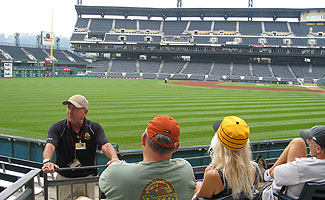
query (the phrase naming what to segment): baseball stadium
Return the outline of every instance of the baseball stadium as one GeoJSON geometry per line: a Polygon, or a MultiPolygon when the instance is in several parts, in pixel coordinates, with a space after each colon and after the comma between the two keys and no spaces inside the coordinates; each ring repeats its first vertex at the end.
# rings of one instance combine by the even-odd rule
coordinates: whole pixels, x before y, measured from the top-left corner
{"type": "MultiPolygon", "coordinates": [[[[211,161],[207,152],[215,132],[212,125],[227,116],[237,116],[245,120],[250,128],[249,138],[254,160],[259,156],[265,156],[268,165],[272,165],[292,139],[298,137],[300,130],[310,128],[324,123],[325,107],[325,8],[296,9],[284,8],[181,8],[181,0],[177,0],[177,8],[122,7],[110,6],[87,6],[78,1],[75,10],[78,17],[72,30],[70,39],[71,49],[54,48],[46,43],[46,38],[41,37],[39,45],[29,46],[20,43],[18,36],[13,44],[0,44],[0,146],[0,161],[2,170],[0,174],[0,199],[58,199],[55,193],[57,186],[61,184],[84,183],[88,181],[98,183],[99,175],[90,179],[61,182],[42,172],[42,156],[48,131],[52,124],[66,118],[66,108],[62,102],[75,94],[85,95],[89,102],[89,111],[86,118],[99,123],[102,126],[109,141],[114,147],[120,159],[129,162],[138,162],[142,160],[141,137],[149,121],[158,115],[170,115],[180,124],[180,147],[173,157],[186,159],[192,165],[196,180],[203,180],[204,170],[211,161]]],[[[98,149],[94,168],[98,168],[100,175],[104,169],[107,159],[102,151],[98,149]]],[[[105,199],[99,188],[96,192],[96,199],[105,199]]],[[[321,189],[325,191],[325,183],[321,189]]]]}

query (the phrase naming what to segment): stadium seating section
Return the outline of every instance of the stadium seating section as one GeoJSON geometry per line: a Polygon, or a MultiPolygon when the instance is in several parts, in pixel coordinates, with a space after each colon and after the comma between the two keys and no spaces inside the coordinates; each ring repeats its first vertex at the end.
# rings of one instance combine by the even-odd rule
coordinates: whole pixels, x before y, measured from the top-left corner
{"type": "Polygon", "coordinates": [[[155,42],[163,42],[165,38],[172,36],[179,37],[183,37],[187,36],[193,39],[186,41],[190,44],[221,44],[232,43],[252,45],[276,45],[285,46],[289,45],[298,46],[322,46],[324,43],[323,33],[325,33],[325,26],[317,25],[317,23],[293,22],[259,21],[195,21],[149,20],[112,19],[111,19],[83,18],[78,18],[76,24],[75,30],[72,35],[71,41],[84,41],[95,40],[111,42],[135,42],[139,43],[146,42],[154,42],[146,36],[158,36],[155,42]],[[308,43],[309,39],[315,39],[315,44],[308,43]],[[263,39],[261,43],[260,39],[263,39]]]}
{"type": "MultiPolygon", "coordinates": [[[[51,51],[48,46],[40,47],[33,47],[30,45],[15,45],[17,46],[10,45],[6,45],[0,44],[0,77],[45,77],[50,76],[52,72],[51,51]],[[12,69],[11,73],[8,73],[5,63],[9,63],[11,65],[12,69]]],[[[86,66],[89,62],[72,52],[68,50],[58,49],[53,49],[53,58],[55,69],[54,67],[56,76],[60,76],[75,77],[85,73],[86,66]]],[[[99,76],[103,76],[107,70],[97,64],[95,72],[103,72],[100,74],[96,74],[99,76]]]]}
{"type": "MultiPolygon", "coordinates": [[[[50,61],[50,53],[51,55],[50,49],[30,47],[20,47],[16,46],[0,45],[0,58],[3,62],[10,61],[21,61],[26,62],[33,61],[42,62],[46,62],[50,61]]],[[[82,58],[67,50],[60,50],[54,49],[53,52],[53,57],[56,62],[69,63],[73,64],[74,63],[86,63],[86,61],[82,58]]]]}
{"type": "MultiPolygon", "coordinates": [[[[183,49],[190,49],[191,45],[207,47],[208,46],[227,47],[227,45],[238,45],[242,47],[264,47],[255,51],[270,53],[274,50],[267,47],[277,48],[286,47],[294,47],[299,48],[308,55],[312,50],[307,47],[314,47],[319,48],[325,46],[325,26],[317,23],[269,21],[235,21],[183,20],[164,20],[126,19],[92,18],[78,18],[70,40],[72,44],[87,44],[91,48],[96,47],[96,43],[100,42],[108,45],[142,44],[138,47],[120,46],[121,49],[130,48],[136,50],[147,44],[157,44],[156,48],[172,51],[176,48],[167,44],[174,43],[185,45],[183,49]]],[[[304,79],[308,82],[316,83],[317,79],[324,79],[325,71],[325,64],[320,62],[316,64],[309,62],[257,62],[250,60],[237,60],[234,54],[232,59],[209,58],[208,60],[199,57],[192,60],[181,59],[177,60],[165,57],[157,59],[126,58],[103,59],[88,65],[87,70],[88,75],[93,77],[162,79],[166,78],[186,80],[195,80],[214,81],[228,79],[233,80],[237,79],[251,81],[274,81],[285,80],[297,83],[298,79],[304,79]]],[[[50,58],[50,49],[0,45],[0,60],[25,61],[48,62],[50,58]]],[[[61,63],[86,63],[86,61],[70,51],[54,49],[54,61],[61,63]]],[[[237,50],[238,52],[245,51],[245,49],[237,50]]],[[[236,50],[227,50],[232,53],[236,50]]]]}
{"type": "Polygon", "coordinates": [[[182,61],[178,62],[172,61],[147,61],[134,59],[136,60],[112,60],[112,67],[108,70],[109,61],[101,61],[91,65],[87,68],[91,71],[90,75],[95,76],[105,76],[105,72],[109,78],[127,78],[162,79],[167,78],[175,80],[199,80],[216,81],[225,79],[234,80],[241,79],[251,81],[257,81],[261,80],[266,81],[279,81],[279,80],[296,83],[299,78],[305,79],[304,83],[314,83],[313,79],[322,79],[325,74],[325,67],[318,65],[273,64],[247,63],[246,64],[233,62],[225,63],[216,61],[214,62],[199,61],[187,62],[182,61]]]}
{"type": "MultiPolygon", "coordinates": [[[[325,32],[325,26],[321,26],[316,23],[268,21],[244,21],[172,20],[116,19],[78,18],[71,39],[72,42],[77,42],[102,41],[113,44],[136,44],[153,43],[162,44],[172,42],[180,42],[189,45],[193,44],[200,45],[243,45],[252,46],[256,45],[266,47],[310,47],[308,46],[319,47],[325,45],[325,37],[321,34],[325,32]]],[[[225,79],[234,80],[238,78],[243,80],[254,81],[262,80],[267,81],[276,81],[283,80],[295,82],[299,79],[307,78],[306,83],[309,79],[323,79],[325,74],[325,69],[322,64],[294,63],[245,62],[234,60],[229,61],[211,60],[177,61],[168,59],[152,60],[143,60],[135,58],[130,60],[116,59],[111,61],[94,63],[97,65],[102,65],[102,67],[90,67],[91,75],[96,76],[99,72],[107,77],[114,78],[135,78],[162,79],[167,78],[185,80],[196,80],[215,81],[225,79]],[[108,67],[108,62],[111,62],[111,67],[108,67]]],[[[272,51],[267,48],[260,51],[272,51]]]]}

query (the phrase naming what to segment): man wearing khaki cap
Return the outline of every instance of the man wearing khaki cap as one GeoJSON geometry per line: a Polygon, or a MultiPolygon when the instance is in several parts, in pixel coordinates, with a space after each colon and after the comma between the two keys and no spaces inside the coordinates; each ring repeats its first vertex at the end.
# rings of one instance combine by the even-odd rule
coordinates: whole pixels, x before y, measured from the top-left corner
{"type": "Polygon", "coordinates": [[[301,138],[297,138],[293,139],[283,152],[274,165],[270,169],[265,172],[264,179],[267,180],[273,179],[272,185],[263,191],[263,199],[277,199],[273,195],[273,191],[280,191],[283,186],[285,188],[284,193],[289,196],[296,199],[299,197],[303,187],[306,182],[321,182],[325,180],[325,125],[319,125],[310,129],[302,130],[300,133],[301,138]],[[311,156],[307,158],[307,151],[305,141],[306,141],[309,147],[311,156]]]}
{"type": "Polygon", "coordinates": [[[102,173],[99,182],[100,189],[105,193],[107,199],[114,200],[121,200],[138,199],[143,200],[168,199],[189,200],[193,195],[195,184],[194,174],[191,166],[186,160],[177,158],[171,159],[172,155],[179,148],[180,134],[179,124],[171,117],[167,115],[159,115],[150,121],[142,136],[141,140],[143,153],[143,161],[138,163],[127,163],[123,161],[114,162],[102,173]]]}
{"type": "MultiPolygon", "coordinates": [[[[57,122],[50,127],[46,141],[46,145],[43,154],[43,173],[54,173],[55,169],[71,167],[88,166],[93,166],[96,156],[97,145],[99,145],[106,156],[110,161],[106,164],[108,165],[113,162],[119,160],[117,155],[113,147],[107,139],[104,131],[100,124],[89,120],[85,117],[88,112],[88,101],[83,95],[74,95],[67,100],[62,102],[62,104],[67,106],[66,115],[67,113],[67,119],[57,122]],[[56,153],[56,160],[55,164],[51,162],[55,150],[56,153]]],[[[82,170],[78,170],[58,171],[56,179],[63,179],[92,176],[97,174],[97,170],[91,169],[84,169],[82,170]]],[[[73,198],[84,195],[94,199],[95,188],[95,184],[93,183],[87,185],[87,193],[86,193],[84,184],[73,185],[73,198]]],[[[71,199],[71,188],[70,184],[65,186],[59,186],[59,199],[71,199]]]]}

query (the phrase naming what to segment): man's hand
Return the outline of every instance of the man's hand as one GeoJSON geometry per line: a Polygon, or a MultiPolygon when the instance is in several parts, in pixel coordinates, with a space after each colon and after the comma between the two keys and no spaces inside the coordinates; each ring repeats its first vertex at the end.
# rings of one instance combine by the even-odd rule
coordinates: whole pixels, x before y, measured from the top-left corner
{"type": "Polygon", "coordinates": [[[107,158],[108,158],[111,160],[105,165],[108,166],[112,163],[116,161],[119,161],[119,159],[116,152],[114,148],[110,143],[105,143],[107,144],[102,145],[101,149],[107,158]]]}
{"type": "Polygon", "coordinates": [[[42,171],[45,173],[54,173],[55,168],[56,169],[59,169],[59,165],[58,167],[56,164],[49,162],[47,162],[43,164],[42,171]]]}
{"type": "Polygon", "coordinates": [[[55,150],[55,146],[53,144],[49,143],[47,143],[43,152],[43,164],[42,171],[45,173],[54,173],[54,169],[56,168],[58,169],[59,167],[53,163],[51,163],[51,159],[55,150]]]}

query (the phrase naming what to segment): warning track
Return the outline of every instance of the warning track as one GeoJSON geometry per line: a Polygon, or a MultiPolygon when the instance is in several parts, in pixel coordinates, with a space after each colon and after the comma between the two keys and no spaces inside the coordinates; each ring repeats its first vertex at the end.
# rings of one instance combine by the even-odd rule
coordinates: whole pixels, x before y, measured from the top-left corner
{"type": "Polygon", "coordinates": [[[294,92],[298,92],[317,93],[321,93],[325,94],[325,91],[313,88],[312,89],[308,89],[288,88],[279,88],[261,87],[257,87],[237,86],[233,86],[217,85],[221,82],[203,81],[181,81],[177,82],[170,82],[173,84],[184,85],[188,86],[205,87],[215,88],[232,89],[252,90],[274,91],[294,92]]]}

